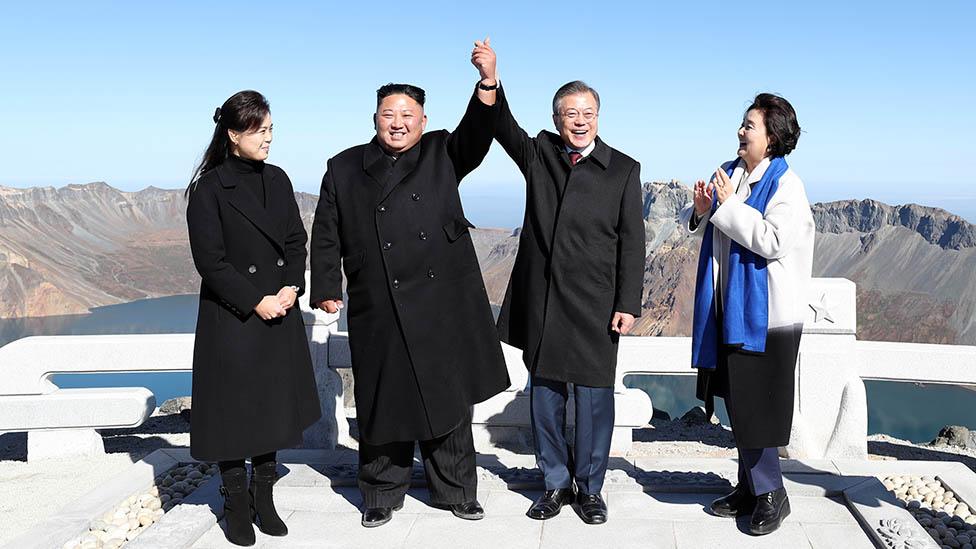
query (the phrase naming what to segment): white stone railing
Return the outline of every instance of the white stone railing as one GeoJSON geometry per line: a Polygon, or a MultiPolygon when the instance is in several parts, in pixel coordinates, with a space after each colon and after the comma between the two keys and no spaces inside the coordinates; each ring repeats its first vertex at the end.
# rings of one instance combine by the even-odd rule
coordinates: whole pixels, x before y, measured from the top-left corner
{"type": "MultiPolygon", "coordinates": [[[[799,458],[862,457],[866,454],[867,408],[862,379],[976,385],[976,347],[856,341],[855,284],[843,279],[815,279],[808,290],[809,307],[797,366],[795,411],[791,445],[782,450],[785,455],[799,458]]],[[[0,348],[0,365],[3,375],[0,385],[0,431],[30,431],[29,440],[40,440],[54,428],[59,442],[53,451],[65,453],[72,444],[64,442],[65,433],[90,432],[97,428],[136,426],[152,411],[151,394],[143,388],[60,390],[49,381],[57,373],[163,372],[191,370],[192,334],[160,334],[156,335],[56,336],[24,338],[0,348]],[[72,417],[82,405],[89,409],[111,408],[111,402],[124,396],[131,400],[126,421],[93,417],[72,417]],[[89,400],[59,409],[50,405],[80,394],[89,400]],[[59,419],[50,425],[39,424],[37,413],[59,419]]],[[[627,375],[695,375],[690,366],[690,337],[626,337],[621,339],[615,388],[617,408],[612,451],[623,452],[631,446],[633,429],[646,425],[653,411],[649,397],[642,391],[625,387],[622,382],[627,375]]],[[[305,447],[328,448],[341,444],[354,447],[343,402],[343,382],[335,370],[350,367],[347,335],[338,330],[338,316],[310,310],[305,301],[301,302],[324,417],[305,433],[305,447]]],[[[512,383],[508,390],[474,407],[474,429],[478,448],[502,446],[532,447],[528,422],[527,374],[517,349],[503,347],[512,383]]],[[[43,455],[40,444],[31,444],[28,450],[43,455]]],[[[89,435],[84,444],[76,440],[75,445],[95,444],[89,435]]],[[[119,405],[114,414],[123,415],[119,405]]]]}

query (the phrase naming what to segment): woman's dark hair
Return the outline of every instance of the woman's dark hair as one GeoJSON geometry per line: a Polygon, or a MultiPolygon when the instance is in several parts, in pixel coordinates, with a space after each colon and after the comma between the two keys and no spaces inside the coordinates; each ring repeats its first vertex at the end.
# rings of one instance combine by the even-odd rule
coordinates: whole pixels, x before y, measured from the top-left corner
{"type": "Polygon", "coordinates": [[[377,91],[377,108],[384,98],[391,95],[400,94],[406,95],[415,100],[423,108],[425,101],[425,92],[422,88],[409,84],[389,83],[380,87],[377,91]]]}
{"type": "Polygon", "coordinates": [[[801,130],[797,120],[796,113],[792,106],[786,99],[771,93],[760,93],[755,98],[753,102],[746,111],[757,110],[763,114],[766,132],[770,140],[769,153],[770,157],[786,156],[795,149],[801,130]]]}
{"type": "Polygon", "coordinates": [[[224,162],[231,153],[231,144],[227,129],[242,132],[258,128],[270,111],[270,105],[267,99],[257,91],[245,90],[236,93],[226,100],[221,107],[216,108],[213,118],[216,125],[213,135],[200,163],[195,170],[185,193],[187,197],[195,188],[200,177],[224,162]]]}

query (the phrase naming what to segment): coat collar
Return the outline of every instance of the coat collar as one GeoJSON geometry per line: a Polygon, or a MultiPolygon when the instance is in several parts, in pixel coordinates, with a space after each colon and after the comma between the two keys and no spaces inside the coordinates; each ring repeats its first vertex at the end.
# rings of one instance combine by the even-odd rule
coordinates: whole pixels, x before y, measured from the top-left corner
{"type": "Polygon", "coordinates": [[[419,161],[424,138],[406,152],[401,154],[393,165],[392,171],[387,175],[384,159],[386,155],[375,137],[365,147],[363,155],[363,170],[378,183],[383,186],[378,198],[377,203],[383,202],[395,188],[399,184],[415,169],[419,161]]]}
{"type": "MultiPolygon", "coordinates": [[[[283,254],[284,248],[284,237],[281,225],[274,222],[268,212],[273,204],[272,191],[274,187],[275,171],[266,166],[261,175],[264,179],[265,207],[261,206],[252,194],[248,192],[231,192],[227,202],[236,209],[250,221],[276,245],[283,254]]],[[[237,178],[223,162],[214,169],[222,186],[226,189],[232,190],[237,187],[237,178]]]]}
{"type": "MultiPolygon", "coordinates": [[[[591,159],[603,169],[607,169],[611,160],[612,154],[612,150],[598,135],[594,142],[594,148],[585,158],[591,159]]],[[[561,137],[557,134],[545,130],[545,134],[552,145],[565,161],[569,165],[569,159],[566,146],[561,137]]]]}

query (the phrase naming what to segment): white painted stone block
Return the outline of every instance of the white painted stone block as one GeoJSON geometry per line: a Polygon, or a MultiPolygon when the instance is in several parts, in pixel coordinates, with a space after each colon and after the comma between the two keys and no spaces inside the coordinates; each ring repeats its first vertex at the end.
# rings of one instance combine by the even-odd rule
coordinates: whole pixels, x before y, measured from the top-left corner
{"type": "Polygon", "coordinates": [[[65,430],[49,430],[31,431],[28,435],[28,463],[49,459],[60,459],[72,457],[91,457],[105,454],[101,436],[94,429],[69,429],[65,430]]]}

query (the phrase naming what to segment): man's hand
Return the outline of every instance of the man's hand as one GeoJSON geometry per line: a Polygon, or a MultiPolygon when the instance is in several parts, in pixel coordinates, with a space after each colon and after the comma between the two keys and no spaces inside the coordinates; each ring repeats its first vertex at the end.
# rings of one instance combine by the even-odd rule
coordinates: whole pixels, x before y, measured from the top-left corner
{"type": "Polygon", "coordinates": [[[478,70],[483,84],[491,86],[497,83],[496,64],[496,55],[490,45],[490,38],[486,37],[484,41],[475,41],[475,46],[471,55],[471,62],[478,70]]]}
{"type": "Polygon", "coordinates": [[[318,303],[318,308],[329,313],[336,313],[344,307],[343,300],[324,300],[318,303]]]}
{"type": "Polygon", "coordinates": [[[259,317],[267,321],[279,317],[285,316],[286,311],[281,305],[277,296],[267,295],[262,298],[258,305],[254,307],[254,310],[259,317]]]}
{"type": "Polygon", "coordinates": [[[628,334],[632,328],[635,322],[635,317],[629,313],[621,312],[615,312],[611,324],[611,329],[616,332],[622,335],[628,334]]]}
{"type": "Polygon", "coordinates": [[[282,308],[286,310],[286,311],[293,307],[297,298],[297,294],[291,286],[285,286],[280,289],[276,296],[282,308]]]}

